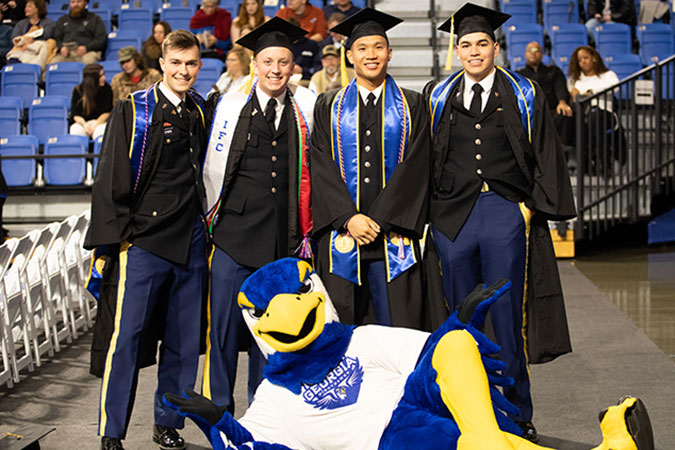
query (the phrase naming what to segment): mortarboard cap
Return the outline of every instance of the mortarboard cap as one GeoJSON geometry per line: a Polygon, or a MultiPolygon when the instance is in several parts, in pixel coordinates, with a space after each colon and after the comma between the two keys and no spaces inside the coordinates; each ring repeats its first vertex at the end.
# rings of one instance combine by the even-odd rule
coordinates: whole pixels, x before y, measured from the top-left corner
{"type": "Polygon", "coordinates": [[[53,427],[41,425],[28,425],[18,429],[13,432],[5,434],[0,440],[0,450],[36,450],[40,448],[38,440],[55,430],[55,428],[53,427]]]}
{"type": "Polygon", "coordinates": [[[364,8],[333,27],[330,31],[343,35],[349,38],[348,47],[359,38],[373,35],[386,37],[386,31],[404,21],[394,16],[369,8],[364,8]]]}
{"type": "Polygon", "coordinates": [[[236,43],[251,50],[256,54],[262,50],[269,47],[283,47],[292,50],[292,43],[306,35],[307,31],[284,20],[278,17],[274,17],[245,35],[239,39],[236,43]]]}
{"type": "Polygon", "coordinates": [[[470,33],[479,32],[483,32],[489,35],[494,42],[495,40],[494,31],[502,25],[507,20],[512,16],[471,3],[466,3],[457,9],[450,18],[440,25],[438,29],[449,33],[453,33],[453,19],[454,21],[454,32],[457,36],[458,41],[463,36],[470,33]]]}

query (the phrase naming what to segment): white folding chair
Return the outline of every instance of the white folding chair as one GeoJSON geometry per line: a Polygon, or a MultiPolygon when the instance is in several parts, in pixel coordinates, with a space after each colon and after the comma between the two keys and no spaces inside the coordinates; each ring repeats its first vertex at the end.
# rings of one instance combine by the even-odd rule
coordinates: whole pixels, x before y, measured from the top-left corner
{"type": "Polygon", "coordinates": [[[90,254],[83,257],[83,251],[82,244],[88,224],[88,211],[78,217],[66,242],[64,254],[64,265],[66,269],[65,277],[67,281],[67,287],[70,299],[71,315],[74,333],[81,328],[86,330],[93,325],[90,298],[84,286],[89,268],[89,263],[83,261],[90,261],[90,254]],[[82,268],[86,263],[86,269],[82,268]]]}
{"type": "Polygon", "coordinates": [[[15,383],[20,381],[19,373],[26,367],[30,373],[34,370],[34,359],[31,351],[30,338],[32,334],[32,319],[26,309],[26,294],[21,274],[25,269],[40,232],[35,230],[20,238],[11,263],[2,279],[2,285],[4,296],[5,306],[4,310],[6,330],[14,347],[14,355],[11,363],[15,383]]]}
{"type": "MultiPolygon", "coordinates": [[[[6,384],[8,388],[12,388],[14,383],[13,371],[11,363],[15,357],[13,339],[10,339],[5,322],[5,306],[4,291],[0,288],[0,362],[3,366],[0,366],[0,385],[6,384]]],[[[18,244],[18,239],[13,238],[6,241],[0,247],[0,280],[3,278],[18,244]]]]}
{"type": "Polygon", "coordinates": [[[42,264],[53,239],[53,230],[48,226],[41,230],[38,230],[33,249],[28,258],[27,262],[20,273],[20,277],[24,286],[26,305],[26,309],[31,319],[31,326],[29,332],[34,354],[35,364],[39,367],[42,363],[42,355],[46,354],[51,357],[58,348],[58,341],[56,337],[56,324],[55,313],[46,297],[44,288],[42,264]]]}

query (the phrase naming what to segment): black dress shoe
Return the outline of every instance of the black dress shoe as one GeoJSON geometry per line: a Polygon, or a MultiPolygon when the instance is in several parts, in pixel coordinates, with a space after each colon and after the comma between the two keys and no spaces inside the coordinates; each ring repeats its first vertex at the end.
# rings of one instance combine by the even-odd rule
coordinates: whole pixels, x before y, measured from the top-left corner
{"type": "Polygon", "coordinates": [[[535,427],[530,420],[526,422],[515,422],[520,427],[523,432],[522,437],[530,441],[535,443],[539,441],[539,437],[535,427]]]}
{"type": "Polygon", "coordinates": [[[185,442],[176,429],[160,425],[153,425],[153,442],[159,445],[160,449],[165,450],[181,450],[186,449],[185,442]]]}
{"type": "Polygon", "coordinates": [[[101,450],[125,450],[120,439],[111,437],[103,436],[101,439],[101,450]]]}

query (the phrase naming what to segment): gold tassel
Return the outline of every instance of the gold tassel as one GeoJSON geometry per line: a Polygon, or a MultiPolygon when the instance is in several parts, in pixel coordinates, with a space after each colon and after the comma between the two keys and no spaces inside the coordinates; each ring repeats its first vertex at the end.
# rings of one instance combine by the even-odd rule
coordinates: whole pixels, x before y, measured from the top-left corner
{"type": "Polygon", "coordinates": [[[454,47],[454,14],[451,18],[450,39],[449,43],[448,52],[446,60],[445,69],[446,72],[450,72],[452,68],[453,53],[454,47]]]}
{"type": "Polygon", "coordinates": [[[249,78],[245,86],[244,91],[245,94],[248,95],[250,94],[252,88],[254,77],[254,69],[253,62],[254,58],[252,54],[249,66],[249,78]]]}
{"type": "Polygon", "coordinates": [[[348,85],[350,80],[347,73],[345,49],[345,39],[343,36],[341,43],[341,51],[340,49],[341,55],[340,72],[341,82],[341,86],[344,87],[348,85]]]}

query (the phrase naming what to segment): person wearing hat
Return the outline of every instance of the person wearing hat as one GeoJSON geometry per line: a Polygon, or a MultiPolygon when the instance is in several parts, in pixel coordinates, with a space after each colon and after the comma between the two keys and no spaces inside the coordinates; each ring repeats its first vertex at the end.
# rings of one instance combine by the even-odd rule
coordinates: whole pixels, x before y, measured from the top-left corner
{"type": "Polygon", "coordinates": [[[156,82],[162,79],[162,74],[157,70],[145,67],[145,63],[142,57],[138,52],[135,47],[131,46],[122,48],[118,51],[119,61],[122,71],[114,76],[111,82],[111,86],[113,94],[113,100],[114,104],[127,98],[133,92],[146,89],[156,82]]]}
{"type": "MultiPolygon", "coordinates": [[[[237,301],[237,295],[244,280],[255,270],[282,257],[291,256],[311,257],[308,235],[311,227],[309,168],[309,135],[316,96],[308,89],[288,84],[294,68],[292,43],[306,34],[305,30],[275,17],[239,39],[236,43],[254,52],[253,64],[257,77],[248,89],[210,95],[207,106],[207,122],[211,122],[204,171],[208,210],[207,221],[214,245],[211,255],[210,290],[208,302],[208,328],[202,394],[234,412],[233,392],[239,348],[248,345],[239,338],[244,325],[237,301]]],[[[265,359],[253,343],[250,347],[248,388],[250,401],[261,379],[265,359]]]]}
{"type": "MultiPolygon", "coordinates": [[[[326,45],[322,50],[322,54],[321,63],[323,68],[312,76],[310,80],[309,89],[317,94],[321,94],[329,90],[341,87],[340,60],[340,56],[337,49],[334,45],[326,45]]],[[[349,82],[354,78],[355,74],[353,68],[346,68],[349,82]]]]}
{"type": "Polygon", "coordinates": [[[438,83],[430,82],[423,90],[430,106],[433,140],[433,148],[430,213],[433,241],[441,259],[443,288],[450,311],[480,283],[489,284],[506,277],[513,283],[510,294],[491,308],[492,322],[497,341],[501,348],[500,357],[506,364],[505,375],[514,378],[514,385],[504,389],[505,396],[520,409],[520,414],[512,416],[530,440],[537,440],[536,430],[532,424],[532,404],[525,346],[529,347],[530,361],[544,362],[571,351],[559,277],[548,228],[547,220],[567,220],[576,216],[570,181],[561,146],[543,92],[536,82],[497,66],[494,61],[500,50],[494,32],[510,16],[467,2],[438,29],[457,35],[456,51],[463,69],[438,83]],[[542,333],[527,341],[526,336],[537,332],[542,333]],[[538,327],[541,320],[549,321],[538,327]]]}
{"type": "MultiPolygon", "coordinates": [[[[186,444],[176,429],[183,428],[184,419],[162,403],[161,396],[164,392],[193,388],[196,379],[199,362],[202,296],[207,286],[206,233],[203,215],[204,190],[201,171],[204,151],[204,123],[203,100],[192,88],[201,67],[199,43],[193,34],[185,30],[178,30],[169,34],[162,44],[162,81],[145,90],[135,92],[113,108],[102,144],[101,155],[92,191],[91,221],[83,246],[96,251],[96,258],[106,253],[109,259],[103,271],[104,278],[117,267],[117,293],[112,297],[112,304],[102,304],[97,319],[97,328],[107,312],[115,317],[106,317],[113,329],[109,331],[101,389],[98,432],[103,450],[122,450],[133,407],[139,368],[146,366],[141,350],[158,333],[160,340],[157,385],[154,407],[153,441],[163,449],[184,449],[186,444]]],[[[158,355],[156,344],[151,355],[158,355]]]]}
{"type": "Polygon", "coordinates": [[[423,311],[422,286],[418,240],[421,236],[426,219],[430,151],[428,114],[424,100],[420,94],[400,87],[386,71],[393,52],[385,32],[403,20],[366,7],[331,30],[348,37],[347,57],[353,63],[356,76],[346,87],[320,94],[315,111],[315,129],[312,135],[312,201],[314,217],[314,237],[318,242],[317,269],[344,323],[357,324],[372,322],[387,325],[421,328],[423,311]]]}

